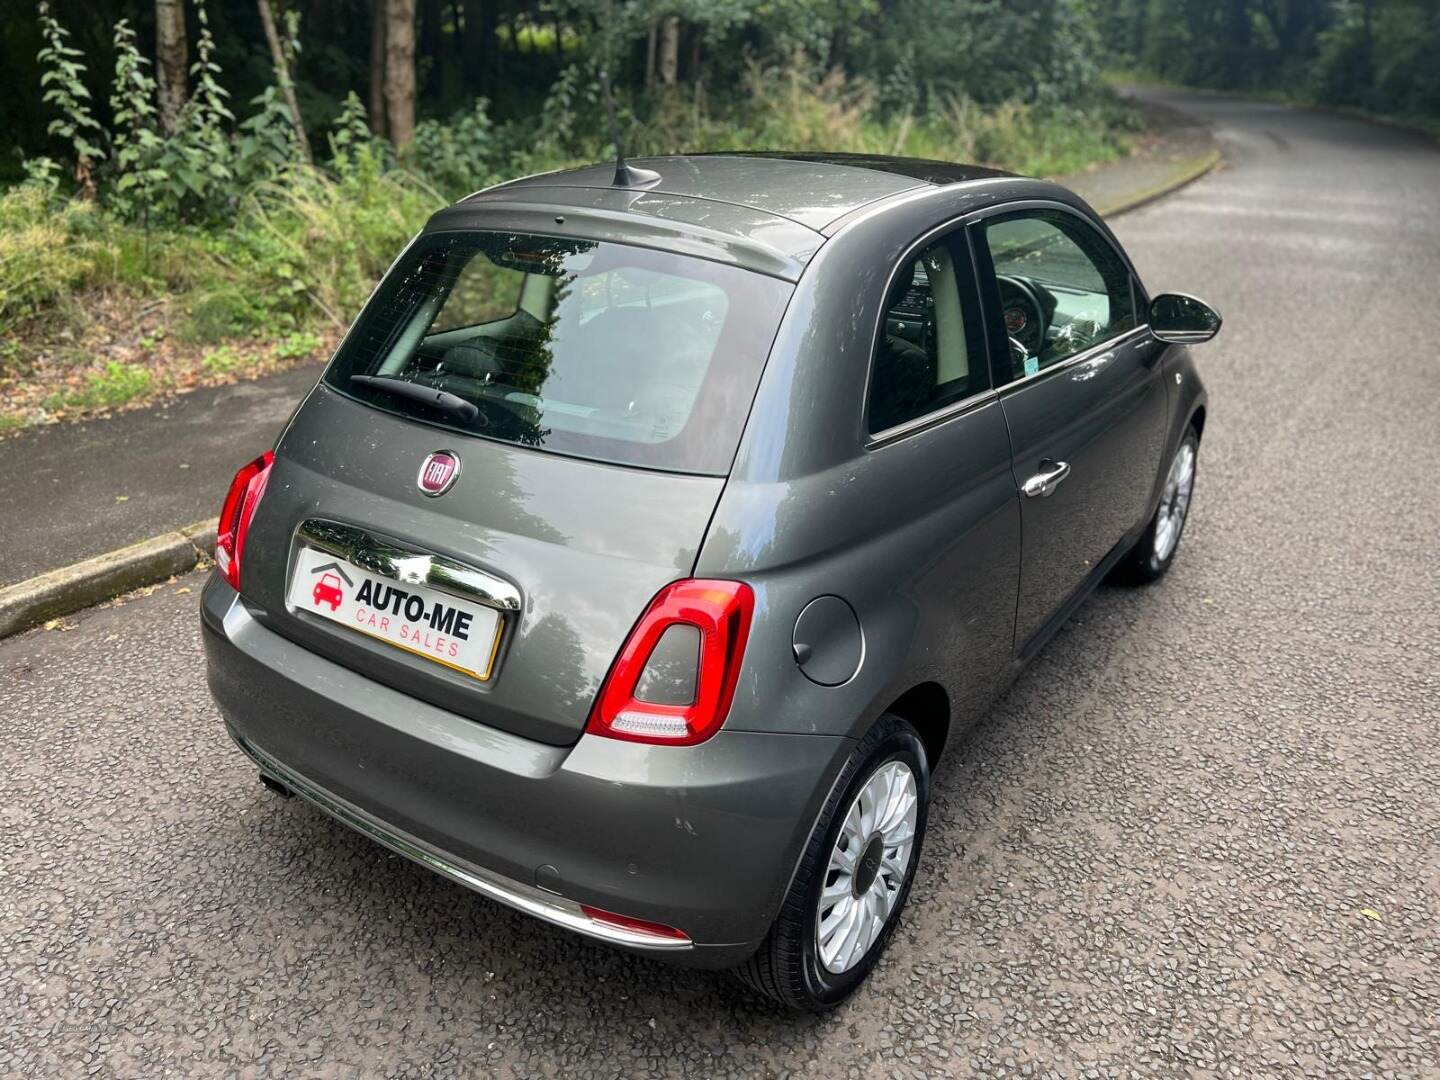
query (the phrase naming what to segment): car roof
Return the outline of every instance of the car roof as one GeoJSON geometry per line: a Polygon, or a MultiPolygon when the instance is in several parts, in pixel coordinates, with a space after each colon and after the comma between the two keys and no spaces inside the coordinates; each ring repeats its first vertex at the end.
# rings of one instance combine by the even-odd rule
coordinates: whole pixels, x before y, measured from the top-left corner
{"type": "Polygon", "coordinates": [[[736,263],[793,280],[823,242],[831,226],[865,208],[900,195],[946,185],[1023,178],[981,166],[893,156],[799,151],[741,151],[632,159],[631,165],[657,173],[658,179],[643,186],[615,187],[613,161],[518,179],[476,193],[434,216],[431,228],[494,227],[499,221],[516,230],[563,222],[567,230],[596,238],[668,247],[736,263]]]}

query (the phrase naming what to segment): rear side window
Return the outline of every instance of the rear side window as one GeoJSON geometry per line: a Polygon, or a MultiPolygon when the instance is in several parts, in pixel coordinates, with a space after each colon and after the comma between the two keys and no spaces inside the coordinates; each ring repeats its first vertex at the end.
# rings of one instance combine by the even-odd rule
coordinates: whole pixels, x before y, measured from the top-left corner
{"type": "Polygon", "coordinates": [[[983,342],[983,326],[966,248],[962,237],[933,244],[899,270],[886,303],[871,370],[868,404],[868,427],[872,434],[906,423],[990,388],[987,354],[983,342]]]}
{"type": "Polygon", "coordinates": [[[330,386],[381,408],[497,440],[591,459],[683,472],[722,475],[728,472],[763,366],[792,287],[783,282],[717,262],[619,244],[501,232],[475,232],[422,237],[388,276],[365,309],[325,377],[330,386]],[[390,378],[445,392],[477,407],[469,421],[385,388],[390,378]],[[354,376],[379,376],[362,385],[354,376]]]}

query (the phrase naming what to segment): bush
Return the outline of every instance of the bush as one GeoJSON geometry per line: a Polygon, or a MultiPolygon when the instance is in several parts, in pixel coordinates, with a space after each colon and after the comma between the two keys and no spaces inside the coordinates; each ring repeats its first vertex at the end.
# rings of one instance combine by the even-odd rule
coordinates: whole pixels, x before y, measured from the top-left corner
{"type": "Polygon", "coordinates": [[[444,121],[426,120],[417,125],[413,142],[406,155],[406,161],[432,185],[450,199],[458,198],[506,178],[493,124],[487,113],[487,101],[479,98],[470,110],[444,121]]]}
{"type": "Polygon", "coordinates": [[[94,224],[94,206],[77,201],[56,199],[51,190],[37,183],[26,183],[0,195],[0,332],[5,332],[21,320],[62,299],[94,272],[97,245],[85,235],[94,224]]]}
{"type": "Polygon", "coordinates": [[[444,200],[426,183],[401,170],[383,171],[363,146],[346,175],[334,176],[314,167],[295,165],[250,188],[233,229],[207,239],[207,264],[191,300],[185,334],[192,340],[208,341],[235,335],[294,331],[322,318],[341,329],[352,320],[377,279],[405,243],[444,200]]]}

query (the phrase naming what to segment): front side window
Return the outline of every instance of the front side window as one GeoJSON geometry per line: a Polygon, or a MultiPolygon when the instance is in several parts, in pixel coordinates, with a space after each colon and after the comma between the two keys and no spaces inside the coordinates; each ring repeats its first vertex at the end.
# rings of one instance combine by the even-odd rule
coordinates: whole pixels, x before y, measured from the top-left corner
{"type": "Polygon", "coordinates": [[[990,382],[973,278],[967,258],[961,235],[929,246],[900,269],[886,302],[871,371],[867,425],[872,435],[929,414],[989,388],[990,382]]]}
{"type": "Polygon", "coordinates": [[[324,378],[332,386],[374,406],[497,440],[603,461],[720,476],[728,471],[791,285],[737,267],[623,244],[502,232],[466,232],[424,237],[413,246],[372,298],[324,378]]]}
{"type": "Polygon", "coordinates": [[[988,220],[981,229],[994,269],[1005,333],[1008,338],[1012,380],[1034,374],[1136,326],[1129,270],[1110,244],[1092,228],[1071,215],[1056,211],[1034,211],[988,220]]]}

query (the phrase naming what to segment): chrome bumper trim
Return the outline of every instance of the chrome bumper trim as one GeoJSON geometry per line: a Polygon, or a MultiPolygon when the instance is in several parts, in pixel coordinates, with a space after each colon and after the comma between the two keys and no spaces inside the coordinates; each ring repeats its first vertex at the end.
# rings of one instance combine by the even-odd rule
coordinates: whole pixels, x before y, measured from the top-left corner
{"type": "Polygon", "coordinates": [[[575,902],[469,864],[464,866],[412,839],[314,785],[279,764],[230,727],[229,732],[235,742],[263,772],[337,820],[391,850],[479,894],[554,925],[611,944],[654,951],[686,951],[694,948],[692,941],[666,938],[592,921],[575,902]]]}

